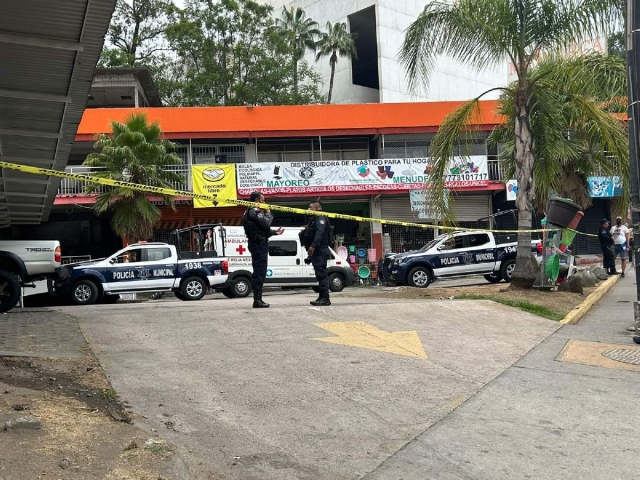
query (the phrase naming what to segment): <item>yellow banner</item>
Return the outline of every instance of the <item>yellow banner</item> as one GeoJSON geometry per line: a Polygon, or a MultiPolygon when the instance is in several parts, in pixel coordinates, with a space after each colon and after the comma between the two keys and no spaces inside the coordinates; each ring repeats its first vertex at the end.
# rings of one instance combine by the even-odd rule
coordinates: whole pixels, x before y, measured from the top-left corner
{"type": "MultiPolygon", "coordinates": [[[[192,185],[194,193],[210,196],[216,196],[231,200],[237,200],[237,194],[235,164],[214,164],[210,165],[192,165],[192,185]]],[[[194,199],[194,208],[203,208],[215,206],[235,206],[231,203],[217,202],[217,204],[209,200],[194,199]]]]}

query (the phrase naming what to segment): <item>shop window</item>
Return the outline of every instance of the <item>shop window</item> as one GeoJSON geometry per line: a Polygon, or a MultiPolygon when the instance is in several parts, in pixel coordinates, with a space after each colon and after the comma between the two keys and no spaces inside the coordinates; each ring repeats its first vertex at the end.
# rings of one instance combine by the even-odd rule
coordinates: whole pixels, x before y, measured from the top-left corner
{"type": "Polygon", "coordinates": [[[276,257],[297,256],[297,241],[282,241],[278,240],[276,241],[269,241],[269,256],[276,257]]]}
{"type": "Polygon", "coordinates": [[[468,237],[469,247],[479,247],[485,245],[489,243],[489,236],[486,234],[476,234],[474,235],[469,235],[468,237]]]}

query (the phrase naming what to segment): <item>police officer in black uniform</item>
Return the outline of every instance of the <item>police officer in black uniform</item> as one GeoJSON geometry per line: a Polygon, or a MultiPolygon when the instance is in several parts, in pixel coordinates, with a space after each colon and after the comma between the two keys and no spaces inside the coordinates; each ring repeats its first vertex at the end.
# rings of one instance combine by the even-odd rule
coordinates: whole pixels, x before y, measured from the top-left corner
{"type": "MultiPolygon", "coordinates": [[[[329,283],[327,271],[327,264],[330,254],[329,249],[330,225],[326,216],[313,216],[309,223],[301,235],[303,239],[303,244],[307,249],[309,257],[314,268],[315,274],[319,284],[319,298],[309,303],[314,306],[327,306],[331,305],[329,294],[329,283]]],[[[322,204],[318,201],[309,204],[309,210],[322,211],[322,204]]]]}
{"type": "Polygon", "coordinates": [[[619,275],[616,270],[614,241],[610,231],[610,223],[608,219],[604,218],[601,221],[601,225],[598,236],[603,254],[603,266],[609,275],[619,275]]]}
{"type": "MultiPolygon", "coordinates": [[[[267,209],[262,209],[258,207],[249,207],[243,216],[242,222],[248,241],[248,247],[251,254],[253,271],[252,278],[252,285],[254,296],[253,308],[268,308],[270,305],[262,300],[263,286],[267,271],[269,247],[268,242],[268,238],[274,235],[279,235],[283,233],[284,229],[273,230],[270,228],[273,221],[273,214],[267,209]]],[[[265,204],[264,196],[259,192],[253,192],[250,196],[250,202],[265,204]]]]}

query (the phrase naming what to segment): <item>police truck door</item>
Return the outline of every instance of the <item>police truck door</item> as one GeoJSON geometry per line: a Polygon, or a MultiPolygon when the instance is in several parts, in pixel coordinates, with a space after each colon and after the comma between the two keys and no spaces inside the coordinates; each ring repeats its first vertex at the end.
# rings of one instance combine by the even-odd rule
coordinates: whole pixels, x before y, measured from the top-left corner
{"type": "Polygon", "coordinates": [[[146,285],[146,278],[142,270],[143,248],[131,248],[118,253],[109,259],[107,267],[105,271],[106,288],[111,291],[125,291],[134,288],[144,288],[146,285]]]}

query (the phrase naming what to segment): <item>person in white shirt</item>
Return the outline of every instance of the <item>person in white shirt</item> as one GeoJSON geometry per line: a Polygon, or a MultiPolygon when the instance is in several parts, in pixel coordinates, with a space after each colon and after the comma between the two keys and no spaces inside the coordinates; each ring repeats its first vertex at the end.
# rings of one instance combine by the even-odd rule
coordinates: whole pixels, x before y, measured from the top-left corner
{"type": "Polygon", "coordinates": [[[620,254],[621,262],[621,278],[625,275],[626,262],[628,255],[630,240],[629,238],[630,234],[628,228],[622,224],[622,219],[619,215],[616,219],[616,225],[613,226],[610,232],[614,240],[615,252],[616,257],[620,254]]]}

